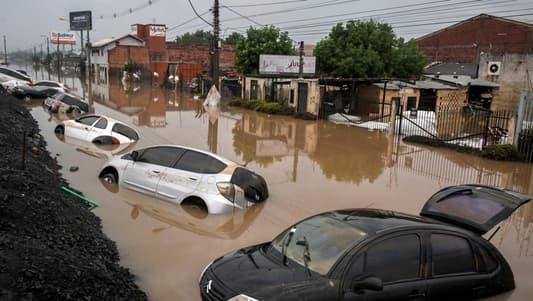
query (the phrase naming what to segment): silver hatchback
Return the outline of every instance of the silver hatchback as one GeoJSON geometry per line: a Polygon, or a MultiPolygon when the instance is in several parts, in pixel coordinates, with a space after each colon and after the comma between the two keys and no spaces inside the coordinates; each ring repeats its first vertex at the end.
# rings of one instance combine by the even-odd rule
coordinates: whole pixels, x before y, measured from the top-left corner
{"type": "Polygon", "coordinates": [[[264,178],[243,166],[212,153],[183,146],[171,145],[158,145],[139,150],[120,156],[116,156],[104,163],[99,173],[99,177],[108,182],[118,183],[122,186],[166,200],[180,204],[194,204],[204,208],[210,213],[223,213],[248,207],[267,199],[269,195],[268,189],[264,178]]]}

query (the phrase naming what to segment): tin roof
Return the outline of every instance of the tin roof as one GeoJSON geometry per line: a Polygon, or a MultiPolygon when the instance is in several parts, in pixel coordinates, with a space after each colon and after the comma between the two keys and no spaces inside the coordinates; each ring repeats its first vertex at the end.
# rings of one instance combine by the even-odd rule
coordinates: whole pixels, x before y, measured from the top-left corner
{"type": "Polygon", "coordinates": [[[497,84],[492,82],[479,79],[472,79],[471,77],[462,75],[424,75],[424,76],[433,80],[452,84],[462,86],[466,86],[470,85],[473,86],[496,87],[500,86],[497,84]]]}
{"type": "Polygon", "coordinates": [[[478,64],[469,63],[439,63],[428,67],[425,69],[424,74],[429,74],[452,75],[462,75],[469,76],[473,78],[477,77],[478,64]]]}
{"type": "Polygon", "coordinates": [[[95,42],[90,46],[93,48],[98,48],[103,47],[112,43],[119,41],[128,37],[130,37],[144,44],[144,40],[141,39],[133,35],[129,34],[118,37],[105,38],[103,39],[95,42]]]}

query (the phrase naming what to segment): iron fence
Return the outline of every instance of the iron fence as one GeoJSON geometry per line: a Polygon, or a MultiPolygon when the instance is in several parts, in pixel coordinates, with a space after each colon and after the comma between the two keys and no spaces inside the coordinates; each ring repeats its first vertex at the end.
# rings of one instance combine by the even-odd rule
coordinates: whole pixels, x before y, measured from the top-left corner
{"type": "Polygon", "coordinates": [[[505,144],[510,143],[509,134],[513,125],[511,121],[516,117],[517,112],[513,111],[504,111],[472,110],[468,107],[456,106],[438,107],[436,111],[405,111],[400,107],[397,130],[400,135],[409,136],[421,136],[431,138],[445,143],[479,149],[491,144],[505,144]]]}

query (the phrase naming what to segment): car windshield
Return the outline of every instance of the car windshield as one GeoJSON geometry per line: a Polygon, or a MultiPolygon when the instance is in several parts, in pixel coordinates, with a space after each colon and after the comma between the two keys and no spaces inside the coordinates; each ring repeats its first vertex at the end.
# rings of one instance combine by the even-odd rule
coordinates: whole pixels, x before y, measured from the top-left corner
{"type": "Polygon", "coordinates": [[[297,224],[282,233],[272,241],[272,246],[278,251],[283,254],[288,258],[322,275],[327,274],[333,265],[342,254],[353,244],[362,240],[368,235],[365,232],[344,221],[338,219],[331,215],[327,214],[312,217],[297,224]]]}
{"type": "Polygon", "coordinates": [[[55,94],[51,97],[57,100],[62,100],[65,96],[65,94],[60,92],[59,92],[55,94]]]}

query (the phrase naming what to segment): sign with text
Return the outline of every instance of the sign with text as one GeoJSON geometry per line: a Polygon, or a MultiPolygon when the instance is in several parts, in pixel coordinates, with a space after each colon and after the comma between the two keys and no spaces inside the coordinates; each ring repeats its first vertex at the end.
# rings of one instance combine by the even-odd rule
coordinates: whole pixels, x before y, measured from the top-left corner
{"type": "Polygon", "coordinates": [[[166,35],[166,27],[163,25],[150,25],[150,36],[153,37],[165,37],[166,35]]]}
{"type": "Polygon", "coordinates": [[[78,11],[69,13],[70,29],[71,31],[92,30],[92,15],[91,11],[78,11]]]}
{"type": "Polygon", "coordinates": [[[74,33],[69,32],[65,33],[57,32],[51,32],[50,37],[50,42],[53,44],[71,45],[75,45],[76,44],[76,40],[74,34],[74,33]]]}
{"type": "MultiPolygon", "coordinates": [[[[281,75],[286,74],[299,74],[299,64],[300,60],[299,56],[279,55],[260,55],[259,74],[277,74],[281,75]]],[[[304,64],[303,67],[303,73],[307,75],[315,74],[316,57],[312,56],[304,56],[303,59],[304,64]]]]}

